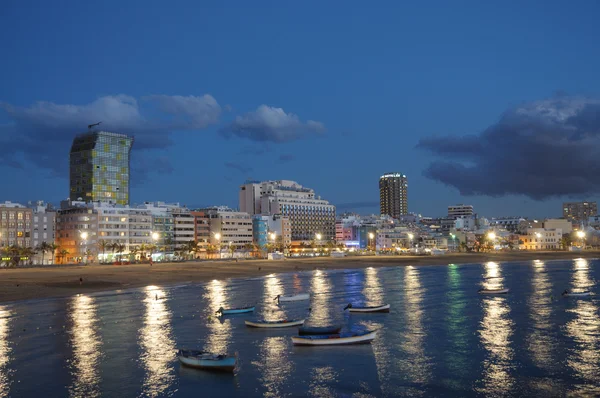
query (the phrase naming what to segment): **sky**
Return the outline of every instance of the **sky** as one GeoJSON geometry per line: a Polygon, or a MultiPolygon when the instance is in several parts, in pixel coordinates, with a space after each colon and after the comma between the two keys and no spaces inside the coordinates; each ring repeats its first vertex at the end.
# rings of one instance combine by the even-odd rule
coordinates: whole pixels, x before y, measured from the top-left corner
{"type": "Polygon", "coordinates": [[[68,155],[73,136],[87,130],[87,125],[101,121],[105,130],[133,134],[131,203],[162,200],[197,207],[222,204],[237,208],[239,186],[247,180],[293,179],[346,211],[378,213],[378,178],[387,171],[408,175],[409,212],[442,217],[450,204],[469,203],[483,216],[560,217],[563,200],[597,200],[600,188],[600,53],[598,49],[600,4],[596,1],[560,2],[556,1],[500,2],[463,1],[385,2],[284,2],[110,1],[103,2],[3,0],[0,6],[0,177],[4,184],[0,201],[44,200],[55,204],[68,197],[68,155]]]}

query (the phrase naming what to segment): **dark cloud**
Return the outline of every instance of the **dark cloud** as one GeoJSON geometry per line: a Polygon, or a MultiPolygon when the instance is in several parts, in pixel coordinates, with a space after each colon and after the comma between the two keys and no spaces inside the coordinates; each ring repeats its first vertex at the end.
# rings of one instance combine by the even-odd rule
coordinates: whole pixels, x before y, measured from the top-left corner
{"type": "Polygon", "coordinates": [[[231,162],[227,162],[223,165],[227,168],[239,171],[239,172],[244,173],[250,172],[254,169],[252,167],[244,165],[239,163],[231,162]]]}
{"type": "MultiPolygon", "coordinates": [[[[23,162],[47,170],[52,174],[65,177],[68,169],[68,155],[74,135],[87,131],[87,125],[101,121],[100,129],[133,135],[136,139],[132,150],[163,149],[172,144],[171,137],[173,131],[199,130],[217,122],[222,109],[211,95],[195,96],[175,96],[157,95],[145,97],[140,101],[128,95],[103,96],[90,103],[82,105],[62,104],[40,101],[29,107],[19,107],[0,102],[0,109],[5,111],[11,123],[0,127],[0,145],[4,149],[1,164],[15,168],[22,167],[23,162]]],[[[132,159],[132,167],[139,171],[146,170],[159,171],[168,169],[168,166],[144,168],[141,157],[136,154],[132,159]]],[[[162,163],[169,162],[165,157],[162,163]]]]}
{"type": "Polygon", "coordinates": [[[346,203],[336,204],[336,209],[340,211],[345,210],[349,210],[362,208],[366,208],[379,207],[380,203],[376,201],[364,201],[362,202],[350,202],[346,203]]]}
{"type": "Polygon", "coordinates": [[[291,154],[281,154],[278,159],[279,163],[286,163],[295,160],[295,156],[291,154]]]}
{"type": "Polygon", "coordinates": [[[301,121],[297,115],[291,113],[287,113],[282,109],[261,105],[255,111],[244,114],[235,118],[234,122],[220,130],[221,134],[226,137],[236,136],[254,141],[265,142],[281,143],[293,141],[308,136],[321,134],[325,132],[325,126],[320,122],[309,120],[305,123],[301,121]]]}
{"type": "Polygon", "coordinates": [[[587,195],[600,193],[600,112],[600,99],[561,96],[526,104],[509,110],[502,115],[499,121],[478,135],[432,137],[419,140],[418,148],[425,149],[442,158],[432,162],[424,172],[425,176],[458,189],[462,195],[483,195],[496,197],[511,194],[524,195],[537,200],[541,200],[553,197],[587,195]]]}

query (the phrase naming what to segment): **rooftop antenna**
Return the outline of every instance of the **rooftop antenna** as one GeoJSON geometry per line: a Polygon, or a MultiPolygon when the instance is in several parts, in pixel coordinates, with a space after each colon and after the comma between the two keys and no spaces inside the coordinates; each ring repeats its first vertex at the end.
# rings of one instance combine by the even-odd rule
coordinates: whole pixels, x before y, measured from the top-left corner
{"type": "Polygon", "coordinates": [[[98,123],[88,125],[88,129],[90,129],[91,131],[92,127],[100,125],[102,122],[98,122],[98,123]]]}

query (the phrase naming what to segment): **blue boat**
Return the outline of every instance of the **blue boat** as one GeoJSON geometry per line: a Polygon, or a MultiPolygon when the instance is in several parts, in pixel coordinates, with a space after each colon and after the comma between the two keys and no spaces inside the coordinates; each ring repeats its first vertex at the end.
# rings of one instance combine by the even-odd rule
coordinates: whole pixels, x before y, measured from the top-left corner
{"type": "Polygon", "coordinates": [[[342,326],[338,325],[333,326],[315,327],[306,326],[299,327],[299,335],[327,335],[336,334],[340,332],[342,326]]]}
{"type": "Polygon", "coordinates": [[[224,309],[223,307],[219,308],[216,312],[216,314],[225,315],[237,314],[254,312],[255,308],[255,306],[250,306],[252,307],[235,308],[231,309],[224,309]]]}
{"type": "Polygon", "coordinates": [[[215,354],[207,352],[195,350],[187,350],[181,349],[177,351],[177,356],[179,360],[183,365],[199,369],[216,371],[233,372],[236,365],[236,357],[219,354],[215,354]]]}

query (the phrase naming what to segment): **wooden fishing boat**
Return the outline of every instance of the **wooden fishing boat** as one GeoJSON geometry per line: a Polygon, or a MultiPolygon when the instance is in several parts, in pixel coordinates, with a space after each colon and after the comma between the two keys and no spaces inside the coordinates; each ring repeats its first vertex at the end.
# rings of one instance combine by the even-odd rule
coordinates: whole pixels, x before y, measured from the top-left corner
{"type": "Polygon", "coordinates": [[[590,291],[576,292],[570,292],[567,290],[565,290],[562,294],[562,296],[567,297],[584,297],[592,295],[590,291]]]}
{"type": "Polygon", "coordinates": [[[350,312],[361,313],[389,313],[390,311],[390,305],[388,304],[381,305],[377,306],[361,307],[356,307],[349,303],[344,309],[344,310],[349,309],[350,312]]]}
{"type": "Polygon", "coordinates": [[[298,336],[293,336],[292,341],[294,345],[316,346],[323,345],[342,345],[365,344],[370,343],[376,336],[376,331],[368,331],[359,333],[355,332],[326,335],[298,336]]]}
{"type": "Polygon", "coordinates": [[[508,288],[504,288],[506,289],[481,289],[477,292],[480,294],[506,294],[511,290],[508,288]]]}
{"type": "Polygon", "coordinates": [[[217,310],[216,313],[221,315],[225,315],[238,314],[245,313],[254,312],[256,306],[252,306],[250,307],[235,308],[229,309],[225,309],[222,307],[217,310]]]}
{"type": "Polygon", "coordinates": [[[194,368],[214,371],[233,372],[237,361],[235,357],[225,355],[215,354],[207,352],[195,350],[185,350],[181,349],[177,351],[177,356],[180,362],[185,366],[194,368]]]}
{"type": "Polygon", "coordinates": [[[304,325],[305,319],[297,319],[295,320],[268,321],[250,321],[246,320],[245,322],[246,326],[250,327],[259,328],[282,328],[298,326],[304,325]]]}
{"type": "Polygon", "coordinates": [[[311,327],[303,326],[299,328],[299,335],[321,335],[336,334],[340,332],[342,326],[336,325],[335,326],[315,327],[311,327]]]}
{"type": "Polygon", "coordinates": [[[276,296],[275,300],[279,302],[285,302],[298,301],[309,300],[310,298],[310,294],[306,293],[304,294],[299,294],[290,296],[280,295],[276,296]]]}

